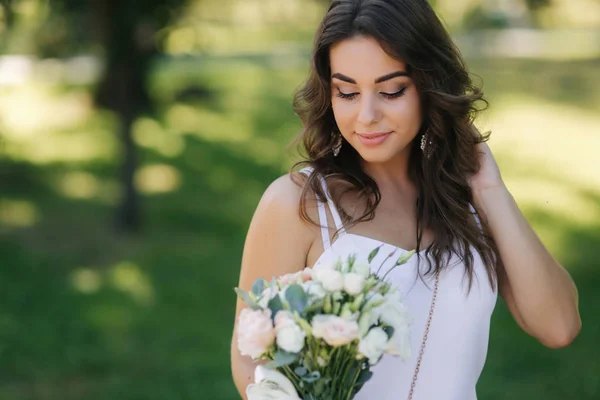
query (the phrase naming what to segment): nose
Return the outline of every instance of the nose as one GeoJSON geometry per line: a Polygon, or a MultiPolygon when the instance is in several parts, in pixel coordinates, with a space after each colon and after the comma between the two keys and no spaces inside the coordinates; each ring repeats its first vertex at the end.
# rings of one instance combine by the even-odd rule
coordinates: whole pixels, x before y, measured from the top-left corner
{"type": "Polygon", "coordinates": [[[377,106],[376,99],[372,96],[362,96],[359,113],[357,119],[358,123],[363,126],[367,126],[371,125],[376,122],[380,119],[380,114],[377,106]]]}

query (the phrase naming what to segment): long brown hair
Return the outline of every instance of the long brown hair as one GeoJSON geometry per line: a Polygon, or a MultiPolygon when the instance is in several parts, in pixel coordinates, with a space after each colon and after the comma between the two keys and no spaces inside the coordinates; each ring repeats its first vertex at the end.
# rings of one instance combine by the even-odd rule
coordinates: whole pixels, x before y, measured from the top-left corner
{"type": "Polygon", "coordinates": [[[375,39],[390,56],[406,63],[412,78],[421,95],[423,122],[420,130],[412,144],[409,173],[418,190],[417,215],[417,253],[419,253],[424,226],[434,231],[434,241],[425,253],[434,257],[435,267],[430,264],[426,274],[446,268],[452,254],[456,254],[464,263],[470,290],[472,283],[474,261],[471,246],[479,253],[485,265],[491,286],[496,289],[496,260],[500,260],[497,247],[483,220],[483,234],[475,223],[469,208],[473,196],[467,178],[478,171],[479,165],[475,147],[478,143],[488,140],[490,134],[483,135],[472,125],[476,114],[487,105],[482,93],[472,82],[459,52],[433,10],[425,0],[334,0],[322,20],[315,37],[310,74],[306,82],[295,94],[294,109],[302,120],[304,128],[297,140],[305,153],[306,161],[299,162],[291,169],[309,165],[315,170],[305,183],[300,209],[303,218],[311,222],[306,209],[306,197],[310,191],[323,201],[324,197],[317,174],[325,178],[335,203],[347,228],[374,218],[381,196],[375,181],[362,170],[359,155],[344,139],[338,158],[332,154],[335,136],[339,135],[331,104],[331,74],[328,50],[336,43],[360,35],[375,39]],[[349,215],[341,206],[340,198],[351,192],[355,193],[365,205],[364,213],[358,217],[349,215]],[[425,132],[430,143],[427,149],[428,157],[420,150],[420,140],[425,132]]]}

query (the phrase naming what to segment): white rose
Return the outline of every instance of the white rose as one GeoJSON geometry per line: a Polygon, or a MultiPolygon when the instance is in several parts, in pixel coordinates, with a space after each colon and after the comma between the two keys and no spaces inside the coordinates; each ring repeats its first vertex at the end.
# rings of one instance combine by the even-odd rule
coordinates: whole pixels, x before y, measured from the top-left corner
{"type": "Polygon", "coordinates": [[[324,289],[330,292],[334,292],[342,290],[344,284],[343,275],[338,271],[331,269],[324,269],[322,270],[317,270],[313,277],[316,281],[320,282],[324,289]]]}
{"type": "Polygon", "coordinates": [[[353,295],[357,295],[362,292],[365,282],[365,277],[357,273],[347,273],[343,275],[344,283],[344,289],[348,294],[353,295]]]}
{"type": "Polygon", "coordinates": [[[255,370],[255,383],[247,386],[246,393],[248,400],[301,400],[296,391],[292,382],[286,377],[278,371],[266,368],[260,364],[255,370]]]}
{"type": "Polygon", "coordinates": [[[375,310],[371,310],[362,313],[358,321],[359,325],[360,335],[362,336],[366,335],[370,328],[377,322],[379,317],[379,313],[375,310]]]}
{"type": "Polygon", "coordinates": [[[410,334],[408,325],[404,325],[394,329],[392,336],[389,341],[385,351],[389,354],[400,357],[403,361],[407,361],[411,356],[410,334]]]}
{"type": "Polygon", "coordinates": [[[376,327],[371,329],[365,337],[360,340],[358,347],[358,352],[368,358],[370,365],[376,364],[385,350],[388,344],[388,336],[382,328],[376,327]]]}
{"type": "Polygon", "coordinates": [[[400,357],[405,361],[409,359],[411,355],[410,338],[410,332],[409,327],[412,322],[412,318],[408,311],[408,307],[400,301],[401,297],[399,292],[395,291],[388,294],[384,303],[376,309],[379,315],[379,320],[383,323],[392,327],[394,331],[386,349],[386,352],[400,357]]]}
{"type": "Polygon", "coordinates": [[[306,334],[294,320],[292,315],[289,311],[281,310],[275,315],[275,326],[276,342],[279,347],[284,350],[291,353],[297,353],[301,351],[304,345],[306,334]]]}
{"type": "Polygon", "coordinates": [[[355,320],[349,320],[333,315],[328,315],[318,314],[313,317],[312,322],[312,333],[317,338],[323,338],[325,342],[332,346],[339,346],[347,344],[358,338],[359,331],[358,324],[355,320]]]}
{"type": "Polygon", "coordinates": [[[317,299],[321,299],[325,297],[327,293],[326,292],[323,288],[321,284],[315,281],[311,280],[306,282],[301,285],[307,295],[312,296],[317,299]]]}
{"type": "Polygon", "coordinates": [[[413,321],[408,311],[408,307],[401,301],[401,296],[399,292],[395,291],[389,293],[385,298],[385,302],[378,307],[379,317],[382,322],[395,328],[397,327],[408,326],[413,321]]]}
{"type": "Polygon", "coordinates": [[[370,265],[367,263],[356,261],[353,266],[353,272],[354,272],[361,275],[366,278],[370,275],[370,265]]]}
{"type": "Polygon", "coordinates": [[[314,265],[312,269],[310,269],[310,271],[312,279],[317,279],[315,278],[315,274],[319,271],[328,270],[335,270],[336,268],[336,262],[318,262],[318,263],[314,265]]]}

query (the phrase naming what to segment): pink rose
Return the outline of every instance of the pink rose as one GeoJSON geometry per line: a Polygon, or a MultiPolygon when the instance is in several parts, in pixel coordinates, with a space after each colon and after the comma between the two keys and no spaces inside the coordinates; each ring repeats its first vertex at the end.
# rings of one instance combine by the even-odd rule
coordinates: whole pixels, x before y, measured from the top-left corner
{"type": "Polygon", "coordinates": [[[312,280],[312,269],[308,267],[306,267],[301,271],[302,281],[303,283],[308,281],[312,280]]]}
{"type": "Polygon", "coordinates": [[[295,273],[291,273],[280,276],[277,280],[282,284],[286,286],[292,284],[300,284],[312,279],[310,268],[308,267],[304,269],[295,273]]]}
{"type": "Polygon", "coordinates": [[[312,320],[312,332],[315,338],[323,338],[325,342],[332,346],[340,346],[350,343],[359,337],[359,327],[357,322],[353,320],[349,320],[333,315],[326,315],[320,314],[314,316],[312,320]]]}
{"type": "Polygon", "coordinates": [[[262,355],[273,345],[275,338],[275,332],[271,318],[271,310],[252,310],[248,308],[244,308],[240,313],[238,321],[237,336],[238,349],[242,355],[248,355],[254,359],[258,358],[262,355]]]}

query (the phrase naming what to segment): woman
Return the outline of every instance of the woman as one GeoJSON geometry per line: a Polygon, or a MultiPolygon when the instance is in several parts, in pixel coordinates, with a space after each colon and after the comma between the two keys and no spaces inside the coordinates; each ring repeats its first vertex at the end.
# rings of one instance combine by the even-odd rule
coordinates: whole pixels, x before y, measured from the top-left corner
{"type": "MultiPolygon", "coordinates": [[[[310,77],[296,95],[295,107],[305,126],[300,139],[307,155],[306,168],[281,177],[270,185],[260,202],[250,226],[244,250],[239,287],[249,289],[254,280],[290,273],[351,253],[365,254],[377,246],[400,254],[414,248],[418,252],[409,263],[389,273],[388,279],[400,287],[413,318],[411,333],[412,358],[407,362],[386,355],[373,369],[374,375],[355,399],[476,399],[475,387],[486,359],[490,318],[499,292],[521,328],[550,348],[566,347],[581,330],[576,288],[568,273],[552,258],[524,218],[504,184],[486,140],[471,124],[483,94],[472,84],[456,47],[426,0],[334,0],[316,34],[310,77]]],[[[234,333],[232,363],[234,380],[241,395],[251,381],[255,364],[238,353],[234,333]]],[[[237,314],[244,305],[238,300],[237,314]]]]}

